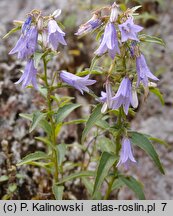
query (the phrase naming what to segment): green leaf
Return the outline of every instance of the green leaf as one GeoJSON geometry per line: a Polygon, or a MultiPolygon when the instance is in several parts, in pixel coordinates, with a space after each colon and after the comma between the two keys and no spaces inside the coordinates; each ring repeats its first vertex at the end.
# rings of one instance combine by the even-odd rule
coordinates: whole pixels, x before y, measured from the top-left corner
{"type": "Polygon", "coordinates": [[[100,189],[103,182],[106,176],[107,176],[110,169],[113,165],[116,162],[117,158],[116,156],[107,152],[103,152],[100,159],[98,167],[96,173],[96,177],[94,187],[93,193],[93,197],[95,196],[95,192],[96,194],[100,189]]]}
{"type": "Polygon", "coordinates": [[[145,151],[153,160],[155,164],[159,169],[162,174],[165,174],[164,170],[161,163],[159,159],[159,157],[154,148],[152,144],[148,138],[144,135],[140,133],[136,132],[130,132],[129,134],[131,135],[131,139],[132,143],[136,145],[145,151]]]}
{"type": "Polygon", "coordinates": [[[96,124],[97,126],[103,129],[108,130],[110,127],[109,123],[106,121],[102,119],[101,119],[97,121],[96,124]]]}
{"type": "Polygon", "coordinates": [[[143,187],[142,187],[141,183],[134,178],[130,176],[131,177],[119,176],[119,179],[133,191],[140,200],[145,200],[145,196],[143,191],[143,187]]]}
{"type": "Polygon", "coordinates": [[[139,35],[140,40],[144,42],[155,43],[160,45],[165,46],[165,45],[164,41],[160,38],[153,36],[151,36],[143,34],[141,35],[139,35]]]}
{"type": "Polygon", "coordinates": [[[14,193],[15,192],[17,188],[17,184],[15,183],[11,183],[8,187],[8,191],[12,193],[14,193]]]}
{"type": "Polygon", "coordinates": [[[96,122],[102,118],[101,107],[102,109],[102,104],[100,104],[96,106],[93,111],[86,123],[85,129],[83,130],[82,135],[82,143],[83,143],[87,135],[90,130],[95,124],[96,122]]]}
{"type": "Polygon", "coordinates": [[[40,86],[39,84],[38,89],[38,90],[45,99],[47,96],[47,90],[44,86],[40,86]]]}
{"type": "Polygon", "coordinates": [[[151,92],[156,95],[159,99],[162,105],[164,105],[165,104],[163,96],[158,88],[149,88],[150,92],[151,92]]]}
{"type": "Polygon", "coordinates": [[[100,148],[102,152],[115,153],[115,145],[109,138],[105,137],[102,137],[98,139],[98,145],[100,148]]]}
{"type": "Polygon", "coordinates": [[[83,171],[81,172],[72,174],[68,176],[63,178],[62,180],[55,184],[59,185],[71,180],[73,180],[73,179],[82,177],[87,176],[94,176],[95,173],[92,171],[83,171]]]}
{"type": "Polygon", "coordinates": [[[96,36],[96,41],[100,40],[100,39],[104,32],[104,29],[102,27],[101,30],[99,30],[96,36]]]}
{"type": "Polygon", "coordinates": [[[147,22],[148,20],[152,20],[157,21],[157,16],[156,16],[152,14],[147,12],[143,12],[142,14],[134,14],[137,15],[136,18],[137,19],[141,19],[144,21],[142,22],[147,22]]]}
{"type": "Polygon", "coordinates": [[[20,113],[19,116],[26,119],[30,121],[32,121],[32,116],[34,115],[30,114],[20,113]]]}
{"type": "Polygon", "coordinates": [[[161,139],[154,137],[149,136],[149,140],[153,141],[162,145],[167,146],[165,147],[170,147],[170,145],[165,141],[161,139]]]}
{"type": "Polygon", "coordinates": [[[58,200],[62,200],[64,188],[64,186],[58,186],[55,184],[53,184],[52,190],[54,195],[57,201],[58,200]]]}
{"type": "Polygon", "coordinates": [[[63,161],[64,161],[66,150],[66,145],[64,144],[60,144],[57,146],[58,154],[58,164],[60,167],[63,161]]]}
{"type": "Polygon", "coordinates": [[[96,75],[102,75],[103,73],[103,71],[94,69],[92,71],[88,70],[83,71],[76,73],[76,75],[82,77],[80,76],[85,76],[89,74],[96,75]]]}
{"type": "Polygon", "coordinates": [[[81,124],[86,122],[86,119],[76,119],[66,122],[64,122],[64,125],[75,124],[81,124]]]}
{"type": "Polygon", "coordinates": [[[55,149],[55,147],[50,140],[46,137],[35,137],[36,140],[40,141],[49,146],[51,146],[51,148],[55,149]]]}
{"type": "MultiPolygon", "coordinates": [[[[42,119],[38,124],[40,128],[41,127],[48,135],[51,135],[52,132],[50,124],[48,123],[46,119],[42,119]]],[[[20,113],[19,115],[24,118],[30,121],[32,121],[33,117],[33,114],[28,114],[20,113]]]]}
{"type": "Polygon", "coordinates": [[[52,132],[52,131],[51,127],[49,123],[46,119],[42,119],[39,123],[38,125],[50,136],[51,136],[52,132]]]}
{"type": "Polygon", "coordinates": [[[117,190],[124,186],[124,182],[122,181],[120,180],[122,179],[117,178],[119,179],[115,179],[112,186],[111,190],[114,191],[112,190],[117,190]]]}
{"type": "Polygon", "coordinates": [[[3,182],[8,181],[9,177],[7,175],[3,175],[1,176],[0,177],[0,183],[3,182]]]}
{"type": "Polygon", "coordinates": [[[29,132],[31,133],[37,126],[40,122],[41,120],[45,118],[46,114],[44,113],[39,112],[41,111],[38,111],[34,112],[32,117],[32,121],[29,132]]]}
{"type": "Polygon", "coordinates": [[[11,35],[12,34],[16,32],[21,29],[21,26],[18,26],[16,27],[11,30],[4,36],[3,35],[3,39],[5,39],[11,35]]]}
{"type": "MultiPolygon", "coordinates": [[[[86,188],[88,193],[89,193],[90,196],[92,196],[94,185],[87,177],[82,177],[82,181],[86,188]]],[[[102,196],[100,191],[97,192],[99,193],[95,193],[95,195],[94,199],[99,200],[101,200],[102,196]]]]}
{"type": "Polygon", "coordinates": [[[42,159],[47,159],[48,157],[49,156],[45,153],[41,151],[37,151],[35,152],[30,154],[24,157],[17,165],[18,166],[25,164],[28,164],[30,162],[42,159]]]}
{"type": "Polygon", "coordinates": [[[68,105],[64,105],[64,106],[59,108],[57,112],[55,114],[55,119],[57,124],[63,122],[63,121],[72,111],[81,106],[82,105],[76,104],[66,104],[68,105]]]}
{"type": "Polygon", "coordinates": [[[40,61],[42,57],[45,53],[43,53],[35,52],[34,55],[34,64],[35,68],[38,68],[39,64],[40,61]]]}

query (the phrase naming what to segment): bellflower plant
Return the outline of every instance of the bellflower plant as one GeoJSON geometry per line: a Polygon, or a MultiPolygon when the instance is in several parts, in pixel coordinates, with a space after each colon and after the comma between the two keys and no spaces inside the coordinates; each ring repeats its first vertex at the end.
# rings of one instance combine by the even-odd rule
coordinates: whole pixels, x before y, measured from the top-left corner
{"type": "MultiPolygon", "coordinates": [[[[92,139],[95,141],[93,145],[102,153],[100,155],[94,152],[99,160],[97,164],[98,170],[97,168],[92,197],[96,198],[97,194],[101,189],[100,182],[107,182],[107,188],[103,197],[104,199],[108,199],[112,191],[113,184],[115,186],[117,181],[129,182],[134,180],[136,185],[138,185],[142,193],[141,199],[145,198],[139,183],[134,177],[127,176],[122,172],[119,169],[122,164],[130,170],[130,166],[127,167],[128,162],[133,162],[135,165],[137,161],[132,152],[132,144],[138,146],[143,149],[144,144],[146,153],[151,156],[151,139],[144,134],[133,131],[131,131],[130,126],[129,117],[135,115],[136,109],[140,104],[138,98],[144,91],[145,102],[148,90],[147,92],[146,86],[153,93],[160,90],[152,90],[157,86],[149,85],[148,80],[159,81],[150,71],[147,65],[144,57],[142,53],[142,48],[141,44],[147,42],[147,35],[140,35],[140,33],[144,28],[136,23],[135,19],[137,15],[136,11],[140,6],[121,11],[119,6],[115,1],[112,6],[101,8],[96,11],[100,13],[99,19],[102,20],[102,25],[92,33],[97,33],[96,40],[102,42],[94,53],[95,55],[92,61],[90,69],[83,72],[95,75],[98,67],[99,69],[98,74],[102,75],[103,85],[106,89],[106,91],[101,91],[101,98],[93,95],[98,103],[89,117],[82,135],[82,143],[87,139],[86,134],[91,127],[91,125],[96,126],[100,132],[99,134],[92,139]],[[104,176],[104,179],[100,180],[100,173],[104,173],[106,166],[109,166],[104,176]],[[106,53],[108,53],[111,58],[107,58],[106,53]],[[111,166],[107,165],[110,163],[114,165],[111,166]],[[100,144],[104,142],[104,146],[100,144]],[[106,134],[106,137],[101,133],[106,134]],[[99,139],[99,135],[102,137],[99,139]]],[[[164,174],[163,168],[158,158],[151,157],[158,167],[161,173],[164,174]]],[[[163,46],[164,44],[160,39],[150,36],[156,43],[158,39],[163,46]]],[[[86,170],[84,166],[83,171],[86,170]]],[[[134,185],[134,192],[136,189],[134,185]]],[[[156,151],[153,149],[156,155],[156,151]]],[[[84,156],[84,161],[86,160],[84,156]]]]}
{"type": "MultiPolygon", "coordinates": [[[[154,42],[164,44],[161,39],[150,36],[151,40],[147,41],[147,35],[141,35],[140,32],[144,29],[139,25],[135,24],[137,13],[135,13],[139,6],[122,11],[120,6],[115,1],[112,6],[110,5],[97,9],[94,13],[93,17],[79,28],[75,35],[79,36],[88,33],[96,34],[97,42],[101,41],[93,55],[93,59],[89,68],[77,69],[77,73],[71,73],[62,68],[58,70],[49,66],[53,58],[60,54],[60,49],[67,45],[65,38],[65,30],[61,29],[57,20],[62,10],[58,9],[48,16],[43,16],[41,11],[37,10],[32,10],[24,22],[18,22],[18,25],[11,33],[21,28],[21,35],[15,46],[8,54],[13,54],[17,53],[19,58],[26,61],[24,72],[16,84],[22,83],[22,87],[26,87],[31,84],[40,96],[44,102],[41,108],[30,114],[26,114],[22,113],[21,116],[31,121],[30,132],[34,131],[37,127],[42,128],[37,133],[36,141],[42,142],[44,146],[43,151],[35,151],[20,160],[18,164],[19,168],[23,164],[34,165],[42,169],[45,169],[50,176],[48,183],[52,182],[52,190],[50,198],[61,199],[67,198],[69,188],[74,179],[80,179],[75,187],[86,188],[88,199],[109,199],[111,195],[118,197],[118,193],[122,186],[126,185],[136,193],[139,199],[145,199],[143,189],[135,174],[129,176],[121,165],[127,165],[130,161],[136,166],[136,162],[141,159],[132,154],[136,145],[147,153],[158,168],[161,173],[164,174],[164,170],[156,151],[152,144],[152,140],[150,135],[140,133],[131,129],[130,119],[134,118],[141,101],[143,101],[142,105],[146,106],[145,102],[149,92],[153,93],[160,98],[161,94],[155,83],[151,85],[147,80],[158,81],[158,79],[150,72],[143,54],[145,51],[142,45],[148,42],[154,42]],[[70,97],[63,94],[68,91],[68,86],[81,92],[83,98],[87,93],[91,103],[91,113],[85,115],[80,112],[80,118],[69,120],[70,113],[82,106],[74,101],[79,101],[71,91],[70,97]],[[84,130],[79,134],[79,139],[70,145],[66,144],[62,137],[61,131],[64,127],[68,134],[68,126],[72,124],[72,129],[78,127],[78,132],[81,132],[80,124],[84,124],[84,130]],[[69,159],[72,151],[70,151],[77,148],[80,150],[80,159],[76,162],[69,159]],[[137,100],[143,96],[145,100],[137,100]],[[97,80],[96,76],[101,76],[97,80]],[[96,170],[91,171],[91,167],[96,170]],[[60,43],[65,46],[59,46],[60,43]],[[92,85],[92,91],[89,89],[92,85]],[[138,193],[135,192],[138,187],[138,193]],[[63,89],[66,91],[59,91],[63,89]]],[[[126,168],[131,169],[131,165],[126,168]]]]}
{"type": "MultiPolygon", "coordinates": [[[[20,24],[16,27],[21,29],[21,35],[14,48],[10,52],[9,54],[13,54],[17,53],[19,58],[27,61],[24,72],[16,84],[22,83],[23,88],[31,84],[39,92],[45,91],[43,99],[45,102],[44,112],[38,110],[31,114],[29,114],[32,124],[31,123],[30,133],[37,127],[40,126],[43,130],[45,137],[37,137],[37,140],[49,145],[45,148],[45,152],[37,151],[26,156],[31,161],[35,163],[39,166],[36,161],[38,157],[47,162],[43,166],[53,178],[52,183],[52,191],[56,199],[61,199],[62,194],[57,193],[57,190],[62,189],[63,186],[58,186],[59,179],[63,176],[62,169],[62,161],[59,161],[60,148],[65,150],[65,144],[61,144],[58,146],[57,140],[58,132],[57,128],[59,124],[58,116],[62,109],[66,109],[70,107],[71,112],[79,106],[79,104],[74,104],[64,97],[61,98],[62,104],[58,103],[55,107],[55,102],[57,100],[53,95],[55,90],[59,88],[61,82],[60,78],[56,86],[55,82],[56,76],[58,77],[59,72],[54,72],[53,77],[48,73],[47,66],[48,62],[52,60],[52,58],[58,55],[57,50],[59,43],[66,45],[66,42],[64,38],[65,34],[60,28],[55,20],[60,14],[60,10],[57,10],[52,14],[48,16],[43,16],[41,11],[37,10],[33,10],[27,18],[25,22],[21,25],[21,21],[17,22],[20,24]],[[40,73],[40,69],[38,66],[41,61],[43,64],[43,73],[40,73]],[[54,97],[55,101],[51,101],[54,97]]],[[[75,87],[79,89],[82,93],[89,90],[86,86],[93,84],[95,80],[90,80],[86,77],[82,78],[78,77],[78,80],[74,79],[75,75],[68,73],[74,82],[75,87]]],[[[23,158],[19,164],[19,165],[28,164],[23,158]]],[[[28,114],[21,114],[25,119],[28,114]]],[[[61,128],[63,125],[63,120],[61,116],[61,128]]]]}

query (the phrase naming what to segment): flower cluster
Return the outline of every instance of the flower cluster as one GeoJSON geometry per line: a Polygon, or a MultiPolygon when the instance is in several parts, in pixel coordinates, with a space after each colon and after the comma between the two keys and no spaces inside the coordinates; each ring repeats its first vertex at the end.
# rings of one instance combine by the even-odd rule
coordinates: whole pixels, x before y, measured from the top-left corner
{"type": "MultiPolygon", "coordinates": [[[[79,36],[94,31],[99,31],[100,39],[100,44],[94,53],[98,59],[99,58],[108,53],[112,61],[110,69],[106,74],[107,75],[105,84],[106,90],[101,92],[101,97],[96,101],[103,103],[102,112],[104,113],[107,109],[114,110],[121,109],[124,117],[128,115],[130,106],[137,109],[138,103],[138,98],[136,89],[142,86],[147,87],[149,86],[149,79],[156,81],[159,79],[152,74],[148,67],[144,56],[140,49],[140,38],[138,34],[144,29],[135,23],[133,14],[136,9],[129,9],[125,12],[121,12],[119,6],[115,3],[110,7],[106,8],[107,13],[106,16],[102,14],[105,7],[95,11],[91,19],[84,24],[80,26],[75,35],[79,36]],[[122,66],[118,76],[119,80],[115,82],[112,71],[116,71],[116,62],[119,61],[122,66]],[[129,58],[136,69],[135,73],[128,69],[126,63],[129,58]]],[[[34,60],[34,54],[41,46],[43,53],[49,50],[56,52],[60,44],[67,45],[67,44],[64,38],[65,34],[58,25],[55,19],[60,15],[61,11],[57,10],[50,16],[43,17],[40,11],[34,10],[28,15],[26,20],[21,27],[21,35],[14,48],[10,52],[9,54],[18,54],[18,58],[24,60],[28,60],[23,74],[20,79],[16,82],[17,84],[22,82],[22,86],[25,87],[31,84],[37,89],[37,83],[36,79],[37,71],[34,60]]],[[[90,78],[90,74],[84,77],[80,77],[63,70],[60,73],[60,79],[64,82],[80,91],[82,93],[91,91],[87,87],[97,82],[90,78]]],[[[132,153],[130,141],[127,135],[127,130],[122,134],[123,138],[119,164],[125,163],[129,160],[136,162],[132,153]]]]}
{"type": "MultiPolygon", "coordinates": [[[[101,112],[104,113],[107,109],[116,110],[122,107],[125,115],[128,115],[129,110],[130,106],[136,109],[138,105],[137,88],[143,85],[145,88],[149,86],[149,79],[154,81],[158,81],[158,78],[154,76],[151,72],[148,67],[144,56],[140,49],[140,39],[139,34],[144,28],[136,24],[134,18],[133,14],[137,8],[128,9],[124,12],[121,12],[119,6],[115,3],[111,7],[107,8],[108,13],[107,16],[102,15],[102,11],[105,10],[105,7],[100,9],[96,11],[98,13],[99,10],[99,17],[93,18],[79,28],[77,35],[80,35],[84,33],[87,33],[94,29],[90,26],[90,22],[94,21],[99,20],[100,25],[104,27],[103,33],[100,37],[100,45],[94,53],[97,57],[101,57],[103,55],[107,53],[113,61],[111,68],[109,72],[105,83],[105,87],[106,91],[102,91],[98,101],[103,104],[101,112]],[[116,92],[117,81],[115,84],[114,82],[114,75],[112,74],[112,70],[116,71],[116,64],[119,59],[122,59],[123,70],[119,79],[119,86],[116,92]],[[136,69],[136,73],[127,70],[126,59],[130,59],[136,69]]],[[[125,135],[122,134],[124,138],[122,140],[122,146],[120,155],[120,159],[118,165],[126,164],[129,158],[132,162],[136,162],[134,158],[132,153],[130,140],[128,139],[127,134],[125,135]]],[[[96,28],[100,28],[98,24],[96,28]]]]}
{"type": "Polygon", "coordinates": [[[39,49],[39,44],[43,44],[42,50],[49,49],[53,49],[51,50],[56,51],[60,42],[63,45],[67,45],[67,44],[64,38],[65,34],[58,25],[56,21],[55,20],[56,17],[60,15],[60,10],[55,11],[53,14],[46,18],[42,16],[40,11],[34,10],[28,15],[28,16],[23,24],[21,28],[21,35],[15,46],[9,53],[10,54],[15,54],[17,53],[19,59],[27,61],[25,69],[23,74],[19,80],[15,83],[17,84],[22,82],[22,86],[25,87],[31,84],[37,89],[37,80],[36,82],[37,69],[35,68],[34,59],[33,57],[35,52],[39,49]],[[42,39],[41,43],[38,43],[41,37],[45,39],[42,39]],[[39,39],[39,35],[41,36],[39,39]]]}

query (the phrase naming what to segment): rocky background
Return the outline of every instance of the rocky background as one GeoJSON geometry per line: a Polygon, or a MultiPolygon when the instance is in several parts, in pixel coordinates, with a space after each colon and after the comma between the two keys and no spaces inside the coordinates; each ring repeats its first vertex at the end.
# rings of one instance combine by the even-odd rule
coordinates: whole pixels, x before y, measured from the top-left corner
{"type": "MultiPolygon", "coordinates": [[[[96,45],[90,35],[80,40],[70,38],[78,28],[76,27],[90,18],[89,11],[102,4],[112,3],[114,1],[68,0],[70,1],[50,0],[0,0],[0,176],[5,175],[9,175],[9,180],[0,182],[0,198],[23,199],[51,199],[50,188],[49,183],[51,180],[44,170],[27,166],[15,168],[15,164],[28,153],[36,150],[44,150],[42,144],[38,142],[36,147],[33,137],[42,132],[39,131],[32,134],[28,134],[29,123],[18,115],[22,112],[29,113],[43,105],[38,93],[33,90],[27,89],[23,90],[14,84],[20,77],[20,70],[25,65],[12,56],[8,55],[9,50],[13,47],[19,35],[18,32],[6,40],[1,39],[12,27],[12,21],[15,19],[24,20],[26,14],[35,8],[43,10],[45,14],[51,13],[58,8],[63,9],[62,21],[68,36],[68,48],[62,52],[63,58],[54,59],[53,67],[60,69],[67,69],[72,72],[76,70],[79,66],[85,67],[89,67],[92,55],[96,45]],[[11,191],[11,195],[7,196],[7,191],[11,191]],[[16,185],[19,185],[16,191],[16,185]],[[12,184],[10,189],[9,184],[12,184]]],[[[148,55],[148,61],[151,71],[156,72],[160,79],[159,87],[165,98],[165,106],[162,106],[159,101],[154,95],[150,95],[146,103],[141,103],[137,115],[132,121],[132,125],[133,129],[140,131],[165,140],[168,144],[168,146],[157,144],[155,146],[165,168],[166,175],[162,176],[149,158],[141,150],[135,149],[135,155],[138,161],[137,167],[133,167],[129,172],[138,178],[144,185],[144,189],[147,199],[173,199],[173,186],[172,182],[173,176],[173,150],[173,111],[172,107],[173,99],[173,30],[172,26],[173,20],[173,4],[172,0],[160,1],[151,1],[143,0],[143,11],[149,13],[151,17],[146,17],[140,21],[147,28],[146,30],[149,34],[158,36],[163,38],[166,44],[166,48],[159,46],[151,46],[146,54],[148,55]]],[[[71,128],[67,131],[63,131],[62,137],[68,143],[72,143],[79,139],[81,129],[77,128],[71,128]]],[[[75,189],[75,185],[71,187],[71,191],[66,195],[68,199],[85,199],[85,191],[81,188],[75,189]]],[[[67,92],[71,96],[75,94],[77,101],[84,104],[86,108],[80,112],[86,115],[89,111],[87,105],[89,98],[83,97],[75,91],[67,92]]],[[[118,199],[135,199],[134,195],[129,189],[125,188],[118,195],[118,199]]],[[[79,152],[73,149],[70,160],[77,160],[79,152]]],[[[73,115],[81,115],[77,113],[73,115]]]]}

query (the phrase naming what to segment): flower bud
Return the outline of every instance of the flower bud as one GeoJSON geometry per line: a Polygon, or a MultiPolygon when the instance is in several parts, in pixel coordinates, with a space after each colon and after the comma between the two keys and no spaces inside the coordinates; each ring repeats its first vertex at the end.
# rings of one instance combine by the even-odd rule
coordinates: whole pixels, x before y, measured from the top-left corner
{"type": "Polygon", "coordinates": [[[61,9],[58,9],[54,11],[52,15],[55,19],[56,18],[61,14],[61,9]]]}
{"type": "Polygon", "coordinates": [[[42,38],[43,46],[46,47],[48,46],[48,39],[47,41],[48,35],[48,31],[45,29],[43,29],[42,34],[42,38]]]}
{"type": "Polygon", "coordinates": [[[44,18],[40,16],[38,19],[37,26],[37,27],[39,31],[43,30],[44,24],[43,19],[44,18]]]}
{"type": "Polygon", "coordinates": [[[111,8],[110,22],[115,22],[117,19],[120,12],[119,10],[119,6],[115,3],[117,2],[114,2],[111,8]]]}
{"type": "Polygon", "coordinates": [[[157,84],[153,82],[148,82],[148,87],[151,87],[156,88],[157,86],[157,84]]]}
{"type": "Polygon", "coordinates": [[[132,91],[132,103],[131,103],[133,107],[133,108],[137,108],[138,106],[138,99],[136,89],[133,88],[132,91]]]}
{"type": "Polygon", "coordinates": [[[108,107],[107,103],[104,103],[101,110],[101,113],[105,113],[107,111],[108,107]]]}
{"type": "Polygon", "coordinates": [[[107,104],[108,108],[111,108],[112,106],[112,97],[113,93],[112,95],[112,89],[111,85],[109,81],[107,81],[106,84],[106,88],[107,100],[107,104]]]}

